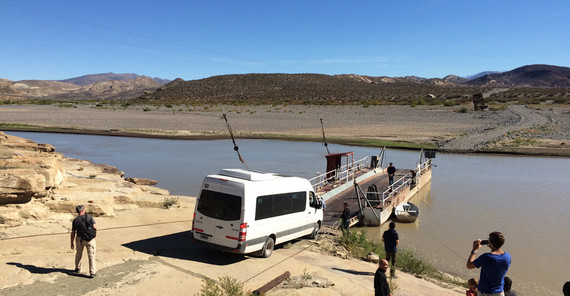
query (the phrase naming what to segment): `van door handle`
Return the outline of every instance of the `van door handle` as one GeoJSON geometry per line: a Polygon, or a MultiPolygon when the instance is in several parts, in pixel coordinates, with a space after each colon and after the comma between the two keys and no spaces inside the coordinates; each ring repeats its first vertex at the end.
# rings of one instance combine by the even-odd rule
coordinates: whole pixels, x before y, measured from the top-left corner
{"type": "Polygon", "coordinates": [[[219,229],[223,229],[223,226],[215,226],[219,229]]]}

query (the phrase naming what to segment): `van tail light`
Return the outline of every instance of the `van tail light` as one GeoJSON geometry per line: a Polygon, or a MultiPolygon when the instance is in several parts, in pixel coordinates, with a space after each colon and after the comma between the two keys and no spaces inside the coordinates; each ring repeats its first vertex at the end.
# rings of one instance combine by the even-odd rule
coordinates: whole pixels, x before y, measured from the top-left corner
{"type": "Polygon", "coordinates": [[[193,215],[192,224],[192,228],[190,229],[194,230],[195,220],[196,215],[194,211],[193,215]]]}
{"type": "Polygon", "coordinates": [[[238,239],[239,242],[242,242],[246,240],[247,228],[248,227],[247,223],[241,223],[240,226],[239,234],[238,239]]]}

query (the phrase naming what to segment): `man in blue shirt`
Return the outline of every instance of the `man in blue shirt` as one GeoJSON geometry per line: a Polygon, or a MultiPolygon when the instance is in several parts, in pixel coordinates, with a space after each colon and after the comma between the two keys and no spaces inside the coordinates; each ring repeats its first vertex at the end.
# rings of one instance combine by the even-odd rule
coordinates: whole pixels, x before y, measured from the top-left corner
{"type": "Polygon", "coordinates": [[[474,241],[472,250],[466,265],[467,269],[481,268],[480,277],[478,288],[478,295],[495,296],[495,295],[500,296],[504,295],[503,289],[504,287],[504,278],[511,262],[511,258],[510,254],[500,249],[506,240],[501,232],[493,232],[489,234],[489,239],[485,241],[479,239],[474,241]],[[491,251],[491,252],[483,254],[476,259],[475,260],[475,255],[479,249],[483,244],[487,244],[491,251]]]}

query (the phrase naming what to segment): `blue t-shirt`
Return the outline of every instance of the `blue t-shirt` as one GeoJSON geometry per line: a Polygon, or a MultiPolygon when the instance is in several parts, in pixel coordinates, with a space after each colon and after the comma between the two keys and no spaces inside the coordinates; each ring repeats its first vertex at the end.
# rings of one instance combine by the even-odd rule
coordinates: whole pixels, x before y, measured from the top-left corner
{"type": "Polygon", "coordinates": [[[509,253],[505,252],[503,255],[497,255],[490,253],[485,253],[473,261],[473,263],[477,268],[481,268],[480,279],[478,286],[478,290],[484,293],[493,294],[503,292],[504,278],[511,262],[511,257],[509,253]]]}
{"type": "Polygon", "coordinates": [[[397,242],[396,242],[399,238],[398,233],[393,229],[388,229],[390,230],[386,230],[383,234],[385,250],[387,252],[397,252],[397,242]]]}

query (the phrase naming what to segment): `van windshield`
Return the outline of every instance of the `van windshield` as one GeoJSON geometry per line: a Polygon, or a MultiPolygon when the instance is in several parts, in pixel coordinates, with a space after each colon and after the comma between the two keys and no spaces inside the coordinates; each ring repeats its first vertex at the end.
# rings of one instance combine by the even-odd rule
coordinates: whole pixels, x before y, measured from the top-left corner
{"type": "Polygon", "coordinates": [[[241,209],[242,197],[208,190],[202,190],[198,203],[197,211],[208,217],[228,221],[240,220],[241,215],[241,209]]]}

